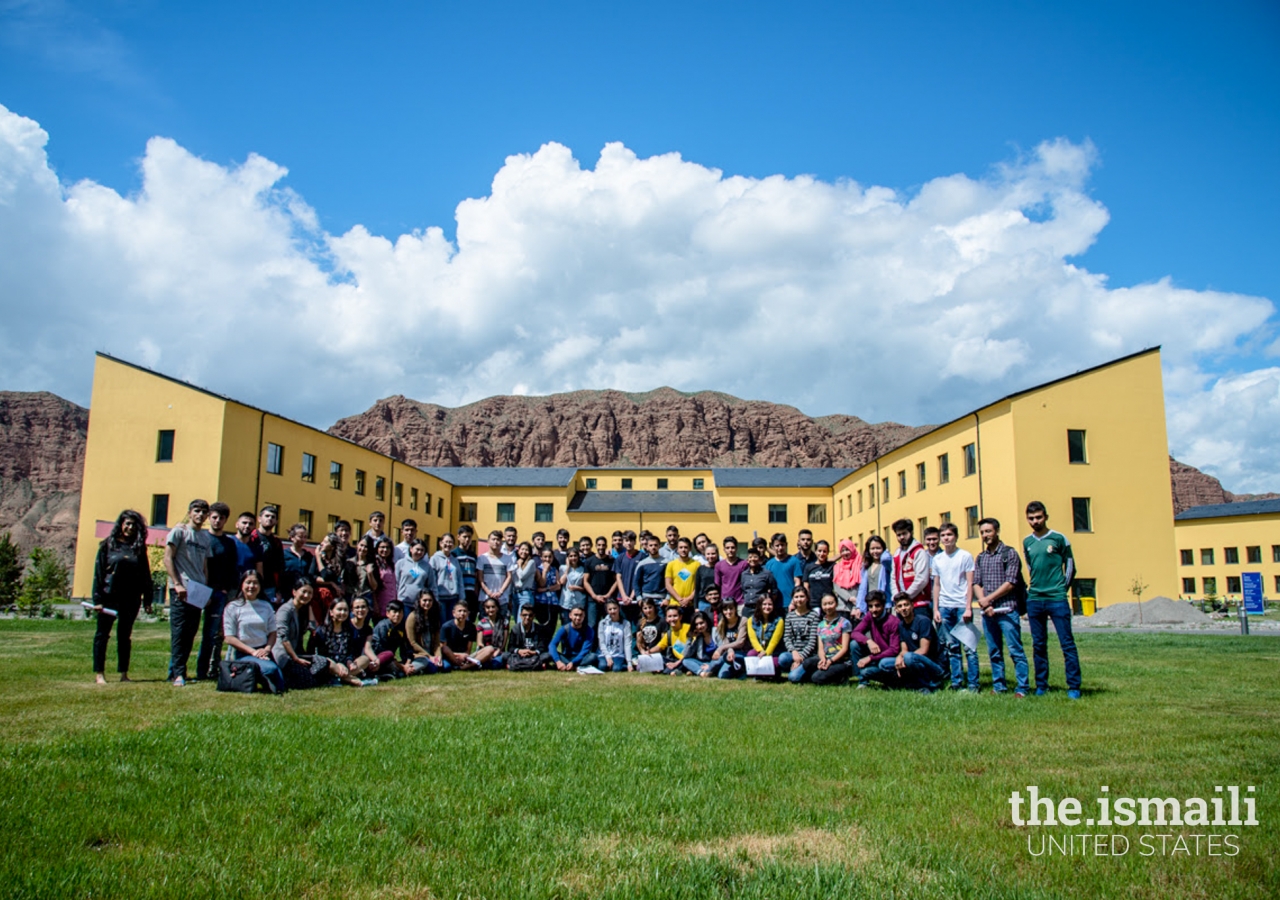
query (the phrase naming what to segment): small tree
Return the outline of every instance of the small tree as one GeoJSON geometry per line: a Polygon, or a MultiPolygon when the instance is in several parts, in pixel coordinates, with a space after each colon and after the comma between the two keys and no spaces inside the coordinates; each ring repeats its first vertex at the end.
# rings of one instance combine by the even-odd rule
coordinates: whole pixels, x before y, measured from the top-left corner
{"type": "Polygon", "coordinates": [[[10,608],[17,604],[21,588],[22,572],[22,565],[18,548],[12,541],[9,533],[5,532],[0,538],[0,608],[10,608]]]}
{"type": "Polygon", "coordinates": [[[53,552],[43,548],[36,548],[31,551],[22,584],[18,605],[30,616],[50,614],[54,601],[66,599],[70,592],[70,581],[68,569],[61,563],[53,552]]]}
{"type": "Polygon", "coordinates": [[[1136,598],[1139,608],[1139,623],[1141,624],[1143,620],[1142,615],[1142,595],[1151,586],[1144,582],[1141,575],[1137,575],[1133,579],[1128,589],[1136,598]]]}

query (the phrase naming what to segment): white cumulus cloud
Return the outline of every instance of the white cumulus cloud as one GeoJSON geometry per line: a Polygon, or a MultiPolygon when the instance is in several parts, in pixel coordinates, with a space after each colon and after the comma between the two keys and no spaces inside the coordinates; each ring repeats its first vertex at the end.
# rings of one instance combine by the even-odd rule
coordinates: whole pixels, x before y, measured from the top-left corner
{"type": "Polygon", "coordinates": [[[148,141],[137,193],[125,196],[92,181],[64,184],[50,167],[40,125],[0,106],[0,337],[6,388],[51,390],[87,401],[93,350],[102,349],[321,426],[393,392],[452,405],[497,393],[540,393],[583,388],[707,388],[793,404],[812,414],[840,412],[913,423],[940,421],[1008,392],[1158,343],[1164,345],[1173,452],[1224,477],[1233,490],[1265,489],[1280,482],[1269,443],[1278,426],[1276,370],[1232,372],[1229,362],[1240,346],[1275,341],[1275,307],[1265,298],[1179,288],[1168,279],[1116,289],[1078,263],[1108,222],[1108,212],[1085,190],[1096,155],[1092,146],[1053,140],[981,177],[937,177],[910,195],[849,180],[732,176],[671,154],[641,159],[621,144],[607,144],[593,170],[583,167],[567,147],[552,143],[506,160],[486,196],[460,202],[453,242],[436,226],[388,238],[357,226],[340,235],[325,233],[307,202],[284,186],[286,168],[254,154],[232,168],[201,160],[168,138],[148,141]]]}

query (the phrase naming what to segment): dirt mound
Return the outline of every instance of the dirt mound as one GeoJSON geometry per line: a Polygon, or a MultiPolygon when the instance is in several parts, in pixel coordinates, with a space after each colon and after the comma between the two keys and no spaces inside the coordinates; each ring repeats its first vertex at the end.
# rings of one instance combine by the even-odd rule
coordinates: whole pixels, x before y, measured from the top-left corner
{"type": "Polygon", "coordinates": [[[1106,606],[1087,620],[1090,625],[1198,625],[1211,623],[1211,618],[1186,601],[1174,600],[1161,596],[1143,602],[1141,606],[1137,603],[1122,603],[1106,606]]]}

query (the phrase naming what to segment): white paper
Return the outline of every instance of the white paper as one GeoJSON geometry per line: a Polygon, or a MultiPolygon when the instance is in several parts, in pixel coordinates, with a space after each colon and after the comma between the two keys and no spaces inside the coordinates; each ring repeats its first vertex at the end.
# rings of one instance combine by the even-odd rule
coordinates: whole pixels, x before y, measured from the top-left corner
{"type": "Polygon", "coordinates": [[[761,657],[752,657],[748,656],[745,661],[746,665],[746,674],[749,676],[772,676],[776,673],[773,658],[769,656],[761,657]]]}
{"type": "Polygon", "coordinates": [[[664,669],[663,657],[659,654],[642,654],[636,657],[637,670],[640,672],[647,672],[651,673],[660,672],[664,669]]]}
{"type": "Polygon", "coordinates": [[[189,605],[202,609],[206,606],[211,598],[213,592],[210,587],[191,578],[184,576],[184,580],[187,591],[187,596],[186,601],[189,605]]]}
{"type": "Polygon", "coordinates": [[[597,675],[604,674],[603,671],[593,666],[579,666],[577,670],[579,674],[592,675],[597,675]]]}
{"type": "Polygon", "coordinates": [[[971,652],[976,652],[978,647],[979,639],[977,632],[969,623],[960,622],[950,629],[951,636],[960,642],[971,652]]]}
{"type": "MultiPolygon", "coordinates": [[[[105,607],[100,610],[100,613],[112,617],[118,617],[118,612],[114,610],[105,607]]],[[[94,604],[86,601],[82,601],[81,604],[87,611],[94,611],[94,604]]]]}

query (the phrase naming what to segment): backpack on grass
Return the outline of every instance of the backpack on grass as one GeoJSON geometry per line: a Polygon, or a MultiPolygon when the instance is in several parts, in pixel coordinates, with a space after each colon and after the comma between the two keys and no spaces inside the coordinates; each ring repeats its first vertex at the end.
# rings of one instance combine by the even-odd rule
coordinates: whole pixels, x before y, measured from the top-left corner
{"type": "Polygon", "coordinates": [[[246,661],[232,660],[223,660],[220,664],[216,687],[219,692],[253,693],[260,686],[265,693],[277,693],[275,686],[261,674],[261,670],[255,665],[246,661]]]}

